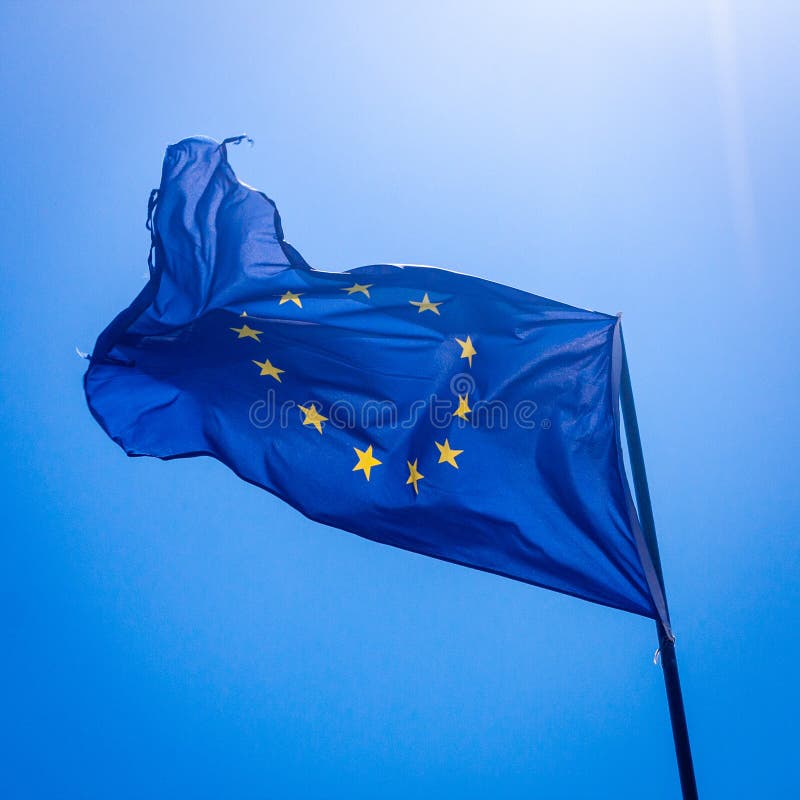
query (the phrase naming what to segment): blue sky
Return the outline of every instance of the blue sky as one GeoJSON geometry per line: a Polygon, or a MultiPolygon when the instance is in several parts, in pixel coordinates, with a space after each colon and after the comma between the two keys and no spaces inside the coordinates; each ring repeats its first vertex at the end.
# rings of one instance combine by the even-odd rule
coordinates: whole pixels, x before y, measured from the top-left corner
{"type": "Polygon", "coordinates": [[[192,134],[255,136],[256,145],[230,151],[238,176],[277,200],[287,237],[315,267],[337,270],[380,261],[436,264],[611,314],[622,311],[702,796],[778,796],[794,789],[798,586],[798,321],[800,12],[793,2],[714,2],[297,4],[139,3],[4,3],[0,16],[2,127],[2,235],[0,461],[3,523],[0,793],[3,797],[480,798],[675,797],[678,787],[661,673],[652,663],[655,627],[645,619],[375,544],[312,523],[207,458],[172,462],[125,458],[85,409],[76,345],[84,349],[144,284],[148,241],[143,225],[148,191],[158,183],[164,146],[192,134]]]}

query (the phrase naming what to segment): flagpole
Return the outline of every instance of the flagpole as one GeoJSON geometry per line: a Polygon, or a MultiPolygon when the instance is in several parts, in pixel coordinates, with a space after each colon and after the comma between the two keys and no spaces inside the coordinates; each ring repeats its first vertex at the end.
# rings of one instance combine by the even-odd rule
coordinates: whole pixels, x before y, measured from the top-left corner
{"type": "MultiPolygon", "coordinates": [[[[622,371],[620,389],[620,399],[628,447],[629,456],[641,526],[666,602],[666,596],[651,501],[626,352],[623,337],[622,342],[622,371]]],[[[684,800],[697,800],[698,795],[674,642],[667,634],[661,622],[657,620],[658,639],[680,781],[684,800]]]]}

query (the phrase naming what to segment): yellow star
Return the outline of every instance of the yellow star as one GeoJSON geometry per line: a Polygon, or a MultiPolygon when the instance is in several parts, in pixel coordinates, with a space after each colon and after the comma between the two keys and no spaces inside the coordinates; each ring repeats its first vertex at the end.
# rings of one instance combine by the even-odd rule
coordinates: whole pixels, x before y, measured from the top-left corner
{"type": "Polygon", "coordinates": [[[456,462],[456,457],[461,454],[464,450],[455,450],[450,447],[447,437],[443,445],[436,442],[435,443],[440,453],[440,455],[438,463],[449,463],[458,470],[458,465],[456,462]]]}
{"type": "Polygon", "coordinates": [[[470,336],[467,336],[466,340],[461,340],[456,337],[456,342],[462,347],[461,358],[467,358],[470,368],[472,365],[472,357],[477,354],[477,352],[472,344],[470,336]]]}
{"type": "Polygon", "coordinates": [[[355,282],[352,286],[348,287],[342,287],[341,290],[346,292],[350,295],[354,294],[359,292],[364,294],[367,298],[371,298],[368,289],[375,284],[367,284],[363,285],[355,282]]]}
{"type": "Polygon", "coordinates": [[[240,317],[244,317],[243,318],[248,316],[246,311],[243,311],[240,315],[240,317]]]}
{"type": "Polygon", "coordinates": [[[257,341],[261,341],[258,337],[264,332],[250,328],[246,323],[240,328],[231,328],[230,330],[238,333],[238,339],[245,338],[251,338],[257,341]]]}
{"type": "Polygon", "coordinates": [[[270,376],[274,378],[279,382],[281,382],[280,374],[285,372],[285,370],[280,369],[271,364],[270,359],[267,359],[263,362],[254,361],[252,362],[261,368],[260,376],[270,376]]]}
{"type": "Polygon", "coordinates": [[[428,293],[426,292],[423,297],[422,301],[408,301],[413,305],[417,306],[419,310],[418,313],[421,313],[427,310],[434,312],[436,315],[440,315],[438,307],[444,301],[436,302],[431,302],[428,293]]]}
{"type": "Polygon", "coordinates": [[[291,291],[287,291],[280,297],[279,305],[283,304],[290,301],[294,303],[299,307],[302,308],[302,304],[300,298],[303,293],[295,293],[291,291]]]}
{"type": "Polygon", "coordinates": [[[321,435],[323,431],[321,423],[329,419],[318,412],[314,403],[310,403],[308,407],[300,406],[298,407],[304,413],[305,417],[302,424],[305,425],[313,425],[321,435]]]}
{"type": "Polygon", "coordinates": [[[370,472],[373,467],[381,464],[382,462],[373,456],[373,446],[369,445],[366,451],[362,451],[357,448],[353,448],[358,457],[358,462],[353,469],[353,471],[363,470],[368,482],[370,479],[370,472]]]}
{"type": "Polygon", "coordinates": [[[472,412],[468,404],[468,393],[463,397],[459,396],[459,406],[453,414],[453,416],[457,416],[464,420],[467,420],[467,415],[472,412]]]}
{"type": "Polygon", "coordinates": [[[425,477],[417,469],[418,459],[416,459],[413,463],[409,461],[407,464],[409,471],[409,476],[406,484],[412,484],[416,494],[418,494],[418,481],[425,477]]]}

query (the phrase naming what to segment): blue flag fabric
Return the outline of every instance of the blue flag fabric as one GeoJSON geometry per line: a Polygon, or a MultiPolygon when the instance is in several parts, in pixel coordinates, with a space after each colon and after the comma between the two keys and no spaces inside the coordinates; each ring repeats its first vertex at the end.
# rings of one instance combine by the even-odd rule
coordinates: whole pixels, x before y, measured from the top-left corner
{"type": "Polygon", "coordinates": [[[379,264],[337,273],[314,270],[284,239],[277,208],[265,195],[238,181],[227,159],[226,145],[204,138],[190,138],[167,148],[151,229],[155,256],[148,285],[99,337],[85,377],[87,404],[102,427],[129,455],[167,459],[204,454],[219,459],[242,478],[273,493],[313,519],[383,543],[534,584],[663,621],[669,631],[663,596],[641,533],[623,465],[619,424],[620,326],[617,317],[576,308],[480,279],[432,267],[379,264]]]}

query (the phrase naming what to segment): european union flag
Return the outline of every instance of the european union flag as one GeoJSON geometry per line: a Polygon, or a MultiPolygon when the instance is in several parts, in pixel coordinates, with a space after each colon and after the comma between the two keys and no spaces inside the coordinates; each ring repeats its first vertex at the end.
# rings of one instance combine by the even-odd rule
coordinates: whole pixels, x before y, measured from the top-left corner
{"type": "Polygon", "coordinates": [[[336,273],[315,270],[285,241],[277,208],[267,196],[238,181],[227,159],[226,146],[205,138],[190,138],[167,148],[160,187],[151,199],[154,258],[148,285],[99,337],[84,381],[90,410],[112,439],[131,456],[148,455],[166,459],[200,455],[216,457],[242,478],[273,493],[313,519],[397,547],[498,574],[667,622],[663,596],[642,535],[623,466],[618,401],[621,360],[620,324],[617,317],[579,309],[484,280],[436,268],[381,263],[336,273]]]}

